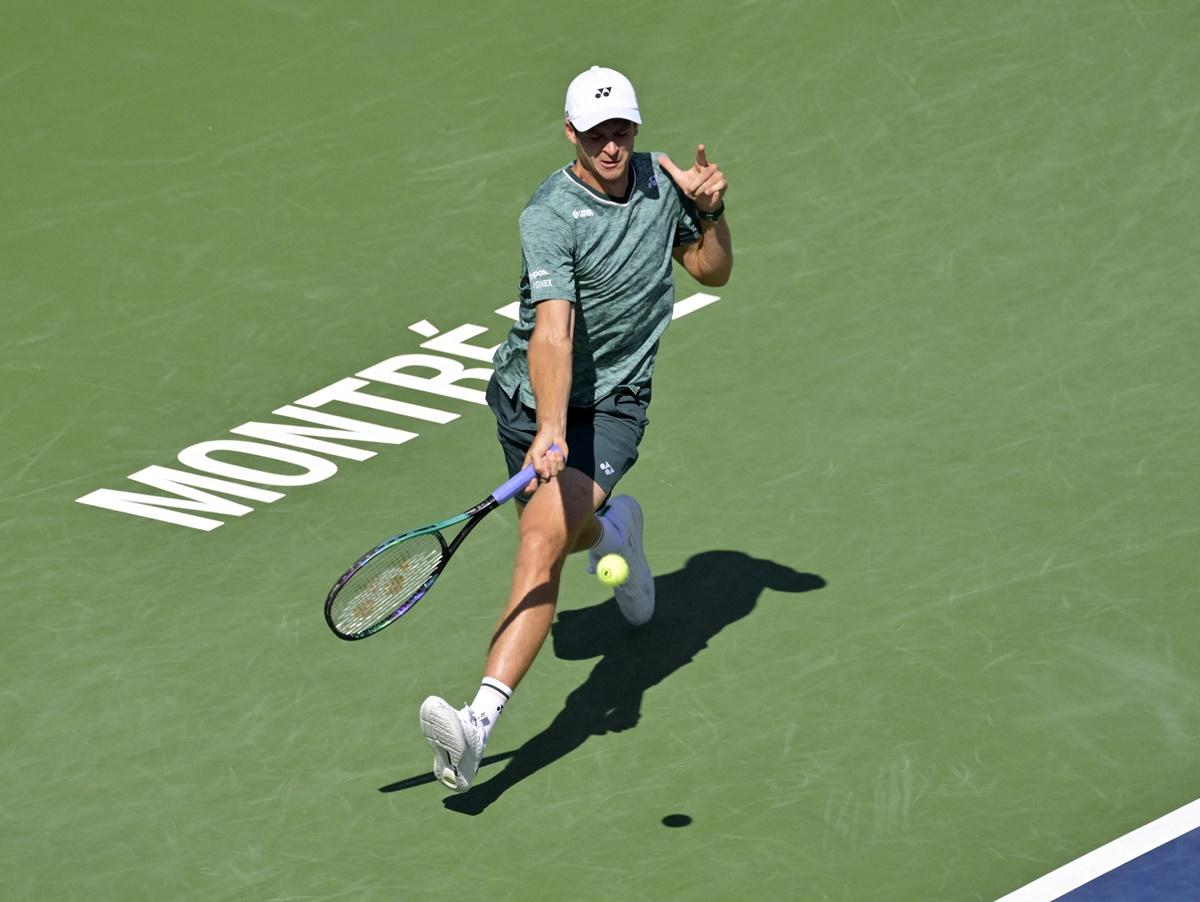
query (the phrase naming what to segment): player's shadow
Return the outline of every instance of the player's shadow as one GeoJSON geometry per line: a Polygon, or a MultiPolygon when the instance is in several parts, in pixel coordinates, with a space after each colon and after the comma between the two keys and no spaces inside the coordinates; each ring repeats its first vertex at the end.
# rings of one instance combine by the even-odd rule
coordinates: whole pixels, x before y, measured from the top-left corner
{"type": "Polygon", "coordinates": [[[751,613],[764,589],[798,594],[826,586],[822,577],[738,552],[715,550],[692,556],[682,570],[656,577],[656,613],[649,624],[635,628],[625,623],[613,599],[585,609],[561,611],[552,629],[553,647],[557,657],[572,660],[601,657],[585,682],[570,693],[563,708],[550,725],[514,752],[491,760],[510,759],[504,769],[491,779],[476,784],[466,793],[445,798],[446,808],[469,815],[479,815],[508,789],[580,747],[588,738],[637,726],[643,693],[688,663],[727,625],[751,613]]]}

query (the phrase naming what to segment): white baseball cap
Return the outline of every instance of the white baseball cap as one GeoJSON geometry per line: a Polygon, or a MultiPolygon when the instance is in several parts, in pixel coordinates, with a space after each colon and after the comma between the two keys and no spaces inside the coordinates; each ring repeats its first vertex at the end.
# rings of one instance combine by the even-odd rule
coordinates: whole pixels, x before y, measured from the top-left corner
{"type": "Polygon", "coordinates": [[[585,131],[606,120],[618,118],[641,124],[641,120],[636,93],[629,79],[613,69],[594,66],[573,79],[567,89],[565,113],[567,120],[579,131],[585,131]]]}

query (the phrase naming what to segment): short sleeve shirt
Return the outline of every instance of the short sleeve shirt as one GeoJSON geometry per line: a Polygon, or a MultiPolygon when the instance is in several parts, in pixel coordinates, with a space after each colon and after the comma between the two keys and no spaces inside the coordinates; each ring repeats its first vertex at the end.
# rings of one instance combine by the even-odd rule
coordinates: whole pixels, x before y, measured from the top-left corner
{"type": "Polygon", "coordinates": [[[519,218],[523,260],[518,320],[495,356],[496,380],[510,396],[519,389],[524,405],[536,406],[529,380],[526,354],[539,301],[563,299],[574,304],[573,377],[569,405],[589,408],[621,387],[641,388],[649,384],[660,337],[670,322],[674,300],[672,248],[697,241],[701,235],[695,208],[658,165],[656,153],[635,153],[631,159],[631,186],[628,198],[620,202],[590,189],[574,176],[570,164],[543,181],[519,218]]]}

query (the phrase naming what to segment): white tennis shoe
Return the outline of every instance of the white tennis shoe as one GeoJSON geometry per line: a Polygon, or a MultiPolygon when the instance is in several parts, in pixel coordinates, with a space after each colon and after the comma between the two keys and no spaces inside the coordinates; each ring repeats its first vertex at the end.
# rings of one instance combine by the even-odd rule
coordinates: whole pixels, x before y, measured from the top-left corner
{"type": "Polygon", "coordinates": [[[430,696],[423,703],[420,710],[420,724],[422,732],[434,753],[433,773],[436,778],[450,789],[460,793],[467,792],[478,769],[484,748],[484,735],[475,715],[468,706],[456,711],[441,697],[430,696]]]}
{"type": "MultiPolygon", "coordinates": [[[[623,543],[616,552],[624,558],[629,567],[629,577],[621,584],[614,587],[614,597],[625,619],[633,625],[642,625],[651,619],[655,606],[655,583],[643,547],[644,516],[640,505],[633,497],[621,495],[612,498],[601,517],[607,530],[614,529],[623,543]]],[[[612,551],[611,547],[605,551],[589,551],[589,571],[594,573],[599,560],[603,555],[612,551]]]]}

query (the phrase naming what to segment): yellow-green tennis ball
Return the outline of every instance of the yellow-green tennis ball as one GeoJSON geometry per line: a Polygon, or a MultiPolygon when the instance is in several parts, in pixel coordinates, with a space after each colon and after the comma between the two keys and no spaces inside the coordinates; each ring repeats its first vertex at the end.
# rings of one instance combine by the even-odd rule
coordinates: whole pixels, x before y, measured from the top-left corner
{"type": "Polygon", "coordinates": [[[622,584],[628,578],[629,568],[625,559],[618,554],[610,553],[601,558],[597,565],[596,575],[602,583],[609,586],[616,586],[622,584]]]}

